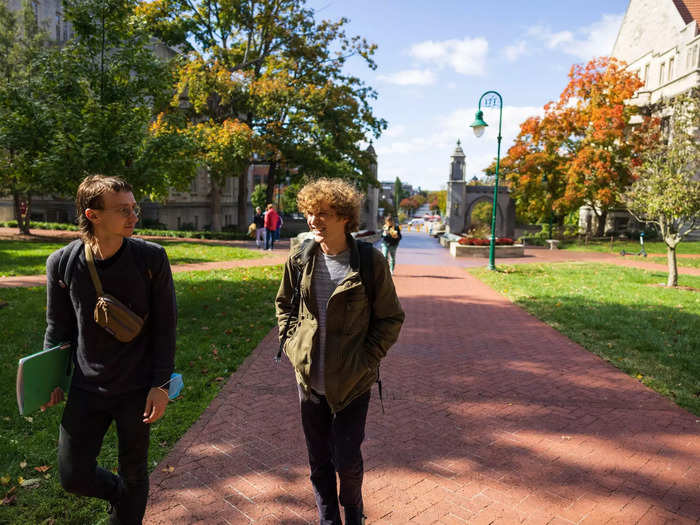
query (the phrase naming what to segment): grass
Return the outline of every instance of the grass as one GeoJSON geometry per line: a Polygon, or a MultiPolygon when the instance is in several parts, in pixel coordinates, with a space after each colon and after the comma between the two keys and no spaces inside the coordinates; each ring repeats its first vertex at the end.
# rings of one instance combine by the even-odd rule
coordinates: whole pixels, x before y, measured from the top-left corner
{"type": "MultiPolygon", "coordinates": [[[[255,268],[174,274],[179,311],[176,370],[183,374],[185,382],[182,397],[170,404],[165,417],[152,425],[149,467],[153,469],[210,403],[224,383],[275,324],[273,301],[281,276],[281,267],[255,268]]],[[[40,482],[37,488],[17,488],[16,504],[0,506],[0,523],[74,525],[94,524],[106,515],[104,501],[71,496],[61,489],[57,479],[56,458],[58,431],[62,407],[55,407],[44,413],[31,414],[31,419],[19,416],[14,402],[17,359],[40,349],[44,330],[45,288],[0,290],[0,297],[9,304],[0,309],[0,324],[3,328],[0,344],[0,397],[6,401],[0,406],[0,499],[13,487],[18,486],[18,478],[38,478],[40,482]],[[51,467],[45,474],[37,472],[34,468],[43,465],[51,467]],[[23,469],[19,464],[26,461],[23,469]]],[[[106,436],[99,463],[107,468],[117,468],[116,436],[112,427],[106,436]]]]}
{"type": "MultiPolygon", "coordinates": [[[[588,251],[608,253],[620,253],[623,249],[629,253],[637,253],[640,249],[640,245],[638,241],[616,241],[611,245],[610,241],[602,242],[597,241],[595,242],[590,242],[586,245],[577,243],[563,243],[559,245],[560,249],[564,249],[578,251],[588,251]]],[[[700,242],[688,242],[680,242],[677,248],[677,254],[700,254],[700,242]]],[[[667,252],[667,246],[661,241],[654,241],[652,242],[645,242],[645,249],[647,253],[652,254],[665,255],[667,252]]]]}
{"type": "MultiPolygon", "coordinates": [[[[499,273],[477,268],[468,271],[526,310],[571,339],[695,414],[700,416],[700,291],[661,288],[648,285],[666,282],[664,273],[606,265],[592,265],[588,263],[568,263],[564,264],[501,266],[499,273]]],[[[681,275],[679,284],[700,289],[700,278],[681,275]]]]}
{"type": "MultiPolygon", "coordinates": [[[[0,240],[0,276],[36,275],[45,273],[45,263],[48,256],[53,252],[69,242],[18,241],[14,240],[0,240]]],[[[256,258],[260,257],[258,252],[243,248],[203,243],[161,240],[157,242],[165,248],[172,265],[194,263],[256,258]]]]}
{"type": "MultiPolygon", "coordinates": [[[[679,268],[685,267],[686,268],[700,268],[700,258],[683,258],[677,257],[676,261],[679,268]]],[[[641,261],[645,261],[660,264],[667,265],[667,257],[648,257],[646,258],[637,258],[641,261]]]]}

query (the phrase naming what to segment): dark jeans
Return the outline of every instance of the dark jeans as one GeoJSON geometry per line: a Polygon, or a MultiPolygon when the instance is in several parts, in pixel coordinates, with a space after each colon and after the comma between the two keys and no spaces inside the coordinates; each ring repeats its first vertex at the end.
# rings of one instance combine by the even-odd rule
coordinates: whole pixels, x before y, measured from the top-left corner
{"type": "Polygon", "coordinates": [[[275,235],[275,231],[274,230],[266,229],[266,238],[265,249],[269,249],[274,248],[275,235]]]}
{"type": "Polygon", "coordinates": [[[105,499],[115,504],[110,524],[140,525],[145,511],[149,488],[147,464],[150,425],[142,422],[148,390],[141,390],[114,397],[107,397],[75,388],[71,388],[61,422],[58,451],[58,465],[61,485],[66,491],[79,495],[105,499]],[[96,462],[104,437],[113,419],[116,423],[119,457],[119,477],[100,467],[96,462]]]}
{"type": "Polygon", "coordinates": [[[311,473],[310,477],[318,507],[321,525],[341,525],[339,503],[345,508],[346,525],[360,524],[362,513],[362,497],[363,463],[361,451],[371,390],[357,398],[347,407],[335,414],[332,413],[325,396],[313,393],[309,400],[301,400],[301,418],[307,446],[311,473]],[[336,486],[336,471],[340,482],[339,497],[336,486]]]}

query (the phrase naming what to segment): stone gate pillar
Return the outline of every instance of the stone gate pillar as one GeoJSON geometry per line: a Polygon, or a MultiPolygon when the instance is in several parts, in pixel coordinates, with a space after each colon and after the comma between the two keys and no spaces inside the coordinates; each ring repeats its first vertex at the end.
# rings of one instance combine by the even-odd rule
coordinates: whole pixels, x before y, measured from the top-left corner
{"type": "Polygon", "coordinates": [[[461,143],[458,139],[456,148],[451,157],[450,172],[449,179],[447,185],[446,222],[446,231],[449,233],[461,234],[465,224],[466,202],[466,157],[461,147],[461,143]]]}

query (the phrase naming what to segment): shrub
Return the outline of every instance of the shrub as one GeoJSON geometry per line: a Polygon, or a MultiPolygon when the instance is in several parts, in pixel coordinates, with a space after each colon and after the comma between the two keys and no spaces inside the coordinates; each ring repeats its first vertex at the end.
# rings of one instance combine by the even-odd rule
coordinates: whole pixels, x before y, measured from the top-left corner
{"type": "MultiPolygon", "coordinates": [[[[473,237],[464,237],[457,242],[461,245],[484,246],[490,246],[490,239],[479,238],[473,237]]],[[[514,245],[514,240],[510,238],[498,238],[494,241],[496,245],[514,245]]]]}

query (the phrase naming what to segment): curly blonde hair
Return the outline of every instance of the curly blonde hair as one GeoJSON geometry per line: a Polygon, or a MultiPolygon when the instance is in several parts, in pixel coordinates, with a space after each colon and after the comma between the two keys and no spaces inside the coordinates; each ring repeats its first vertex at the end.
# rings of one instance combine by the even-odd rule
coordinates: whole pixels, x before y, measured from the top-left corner
{"type": "Polygon", "coordinates": [[[297,206],[300,212],[305,215],[317,213],[325,203],[338,217],[348,219],[345,228],[346,234],[355,231],[359,228],[359,216],[362,199],[362,194],[348,182],[338,179],[320,178],[304,186],[297,195],[297,206]]]}

